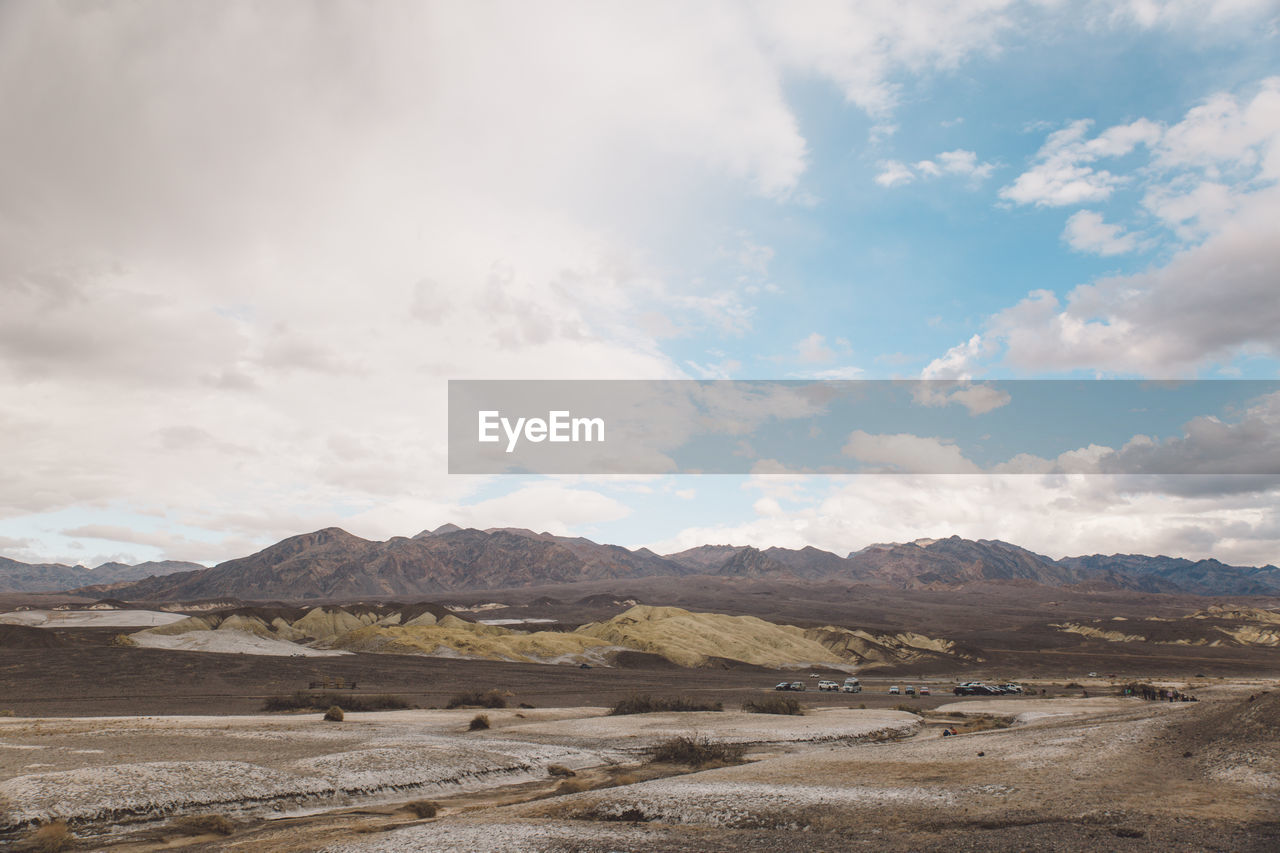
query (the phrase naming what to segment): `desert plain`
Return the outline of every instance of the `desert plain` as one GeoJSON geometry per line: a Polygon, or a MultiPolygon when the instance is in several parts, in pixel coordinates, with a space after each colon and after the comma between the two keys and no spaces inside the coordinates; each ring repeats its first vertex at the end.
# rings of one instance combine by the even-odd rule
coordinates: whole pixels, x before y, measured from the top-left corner
{"type": "Polygon", "coordinates": [[[995,586],[983,589],[890,591],[770,582],[689,582],[677,590],[638,580],[625,586],[544,587],[422,602],[125,604],[57,595],[7,596],[0,620],[0,843],[13,850],[474,851],[1212,850],[1269,851],[1280,847],[1280,662],[1274,638],[1275,601],[995,586]],[[655,751],[679,739],[727,751],[690,763],[655,751]],[[705,710],[612,714],[615,705],[668,698],[705,710]],[[967,681],[1020,684],[1022,693],[956,697],[954,687],[967,681]],[[1152,701],[1124,693],[1134,683],[1196,700],[1152,701]],[[744,708],[792,698],[802,714],[750,713],[744,708]],[[860,693],[818,690],[818,681],[859,678],[860,693]],[[348,705],[339,721],[324,719],[329,704],[348,705]],[[804,683],[804,692],[774,690],[781,681],[804,683]]]}

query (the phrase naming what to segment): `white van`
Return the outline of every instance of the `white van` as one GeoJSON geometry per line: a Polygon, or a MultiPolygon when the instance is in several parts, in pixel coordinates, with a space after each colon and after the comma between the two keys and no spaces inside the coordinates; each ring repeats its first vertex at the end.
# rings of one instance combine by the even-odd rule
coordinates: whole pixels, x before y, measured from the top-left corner
{"type": "Polygon", "coordinates": [[[845,693],[859,693],[862,691],[862,687],[858,678],[854,677],[848,677],[840,688],[840,690],[845,693]]]}

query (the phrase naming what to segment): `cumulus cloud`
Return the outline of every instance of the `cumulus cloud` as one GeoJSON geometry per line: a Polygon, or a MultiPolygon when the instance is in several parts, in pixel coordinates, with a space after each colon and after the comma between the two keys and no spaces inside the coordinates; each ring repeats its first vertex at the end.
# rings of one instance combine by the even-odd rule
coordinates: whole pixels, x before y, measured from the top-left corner
{"type": "Polygon", "coordinates": [[[844,454],[868,466],[868,470],[904,473],[930,473],[943,474],[978,473],[979,467],[966,458],[955,444],[943,439],[905,434],[872,434],[856,429],[849,436],[842,450],[844,454]]]}
{"type": "MultiPolygon", "coordinates": [[[[842,555],[874,543],[911,541],[921,537],[957,536],[1006,540],[1052,557],[1098,553],[1163,553],[1191,558],[1213,557],[1245,566],[1273,563],[1280,538],[1279,489],[1230,497],[1174,494],[1140,483],[1105,475],[918,475],[898,474],[808,480],[808,488],[791,496],[793,503],[782,512],[765,512],[736,524],[689,527],[651,547],[663,553],[710,542],[799,548],[810,544],[842,555]]],[[[761,490],[771,488],[772,476],[754,481],[761,490]]]]}
{"type": "Polygon", "coordinates": [[[1073,248],[1079,251],[1108,256],[1131,252],[1136,246],[1136,238],[1131,234],[1126,234],[1121,226],[1106,223],[1101,214],[1094,211],[1081,210],[1068,218],[1063,234],[1063,239],[1073,248]]]}
{"type": "MultiPolygon", "coordinates": [[[[1102,374],[1132,374],[1157,377],[1193,375],[1206,364],[1228,361],[1245,352],[1280,353],[1280,302],[1274,298],[1276,269],[1280,267],[1280,247],[1275,227],[1280,211],[1280,79],[1267,78],[1247,97],[1219,93],[1188,111],[1181,121],[1167,128],[1142,118],[1089,137],[1089,123],[1080,121],[1050,135],[1031,168],[1000,192],[1004,198],[1022,204],[1056,206],[1103,201],[1122,182],[1140,182],[1144,191],[1142,205],[1180,241],[1167,263],[1134,274],[1108,277],[1078,286],[1063,297],[1040,289],[988,319],[985,330],[932,362],[925,375],[971,375],[1002,352],[1004,363],[1021,370],[1046,371],[1092,370],[1102,374]],[[1137,151],[1141,145],[1149,152],[1148,166],[1128,177],[1095,168],[1095,161],[1137,151]]],[[[1075,249],[1111,255],[1141,248],[1135,234],[1088,209],[1069,217],[1062,237],[1075,249]]]]}
{"type": "Polygon", "coordinates": [[[994,168],[994,164],[986,162],[979,162],[975,152],[959,149],[940,153],[935,158],[918,161],[910,166],[898,160],[886,160],[879,163],[879,171],[874,180],[882,186],[891,187],[912,182],[918,179],[938,178],[947,175],[967,178],[974,182],[980,181],[990,176],[994,168]]]}
{"type": "Polygon", "coordinates": [[[1116,187],[1126,182],[1126,178],[1103,169],[1096,169],[1092,164],[1100,159],[1115,158],[1128,154],[1139,144],[1152,145],[1160,136],[1161,128],[1155,123],[1142,118],[1130,124],[1112,127],[1092,138],[1087,137],[1093,121],[1085,119],[1076,121],[1050,135],[1035,157],[1035,164],[1000,191],[1000,197],[1018,204],[1033,204],[1039,206],[1062,206],[1106,201],[1116,187]]]}

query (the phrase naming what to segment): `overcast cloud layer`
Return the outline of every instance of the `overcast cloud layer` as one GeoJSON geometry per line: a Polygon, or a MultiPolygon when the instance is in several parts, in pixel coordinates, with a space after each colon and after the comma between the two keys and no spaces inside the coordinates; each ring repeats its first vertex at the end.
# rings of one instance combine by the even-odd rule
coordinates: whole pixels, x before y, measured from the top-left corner
{"type": "MultiPolygon", "coordinates": [[[[1044,476],[949,478],[661,480],[450,478],[445,472],[445,381],[449,378],[579,378],[991,376],[1276,377],[1280,346],[1280,70],[1276,2],[1013,3],[1000,0],[883,3],[85,3],[0,4],[0,524],[0,554],[23,560],[224,559],[330,523],[378,539],[451,522],[575,532],[625,544],[739,541],[849,548],[924,535],[998,536],[1053,552],[1140,550],[1280,562],[1276,488],[1071,474],[1062,460],[1039,460],[1044,476]],[[1090,66],[1158,51],[1169,76],[1142,89],[1100,84],[1096,115],[1069,95],[1089,89],[1090,66]]],[[[975,416],[999,402],[972,397],[975,416]]]]}

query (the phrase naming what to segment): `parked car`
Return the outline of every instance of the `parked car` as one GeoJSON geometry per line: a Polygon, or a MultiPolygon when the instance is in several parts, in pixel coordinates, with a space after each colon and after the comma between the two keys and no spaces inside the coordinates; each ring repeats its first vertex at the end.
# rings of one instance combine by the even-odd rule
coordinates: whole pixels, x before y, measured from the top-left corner
{"type": "Polygon", "coordinates": [[[851,679],[845,681],[840,690],[845,693],[859,693],[862,691],[862,687],[859,681],[855,679],[851,679]]]}
{"type": "Polygon", "coordinates": [[[931,695],[930,687],[926,686],[921,686],[919,689],[919,696],[926,696],[931,695]]]}
{"type": "Polygon", "coordinates": [[[980,683],[967,683],[959,685],[953,689],[953,693],[957,696],[990,695],[999,695],[999,690],[980,683]]]}
{"type": "Polygon", "coordinates": [[[834,681],[826,680],[821,680],[818,685],[818,689],[824,691],[837,691],[840,689],[840,685],[834,681]]]}
{"type": "Polygon", "coordinates": [[[889,687],[888,693],[894,695],[900,694],[900,689],[898,685],[894,685],[889,687]]]}
{"type": "Polygon", "coordinates": [[[1000,685],[1002,692],[1009,694],[1022,694],[1024,691],[1021,686],[1013,683],[1009,683],[1000,685]]]}
{"type": "Polygon", "coordinates": [[[806,691],[806,684],[800,681],[796,681],[791,683],[790,689],[794,691],[806,691]]]}
{"type": "Polygon", "coordinates": [[[784,681],[775,685],[775,690],[780,691],[786,691],[790,689],[790,682],[784,681]]]}
{"type": "Polygon", "coordinates": [[[911,696],[916,696],[916,691],[915,687],[911,685],[907,685],[905,689],[905,694],[911,696]]]}

